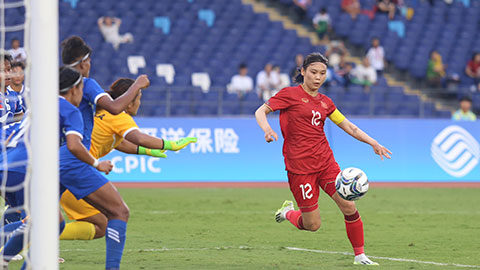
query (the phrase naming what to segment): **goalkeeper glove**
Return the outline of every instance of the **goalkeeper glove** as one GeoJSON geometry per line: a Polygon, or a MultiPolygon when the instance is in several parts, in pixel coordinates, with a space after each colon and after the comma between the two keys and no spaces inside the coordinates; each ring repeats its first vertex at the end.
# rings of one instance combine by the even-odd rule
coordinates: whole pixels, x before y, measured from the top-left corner
{"type": "Polygon", "coordinates": [[[162,158],[166,158],[168,156],[164,153],[165,151],[166,150],[156,149],[151,149],[140,146],[138,146],[137,149],[137,154],[142,155],[148,155],[150,156],[162,158]]]}
{"type": "Polygon", "coordinates": [[[163,140],[164,144],[163,150],[169,150],[176,151],[180,150],[186,147],[188,144],[197,142],[197,138],[195,137],[185,137],[187,138],[183,138],[176,141],[173,141],[163,140]]]}

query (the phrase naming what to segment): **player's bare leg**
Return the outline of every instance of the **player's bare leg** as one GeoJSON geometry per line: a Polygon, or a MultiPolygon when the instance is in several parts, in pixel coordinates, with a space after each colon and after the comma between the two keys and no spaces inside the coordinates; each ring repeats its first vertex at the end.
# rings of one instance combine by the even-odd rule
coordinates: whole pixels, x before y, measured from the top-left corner
{"type": "Polygon", "coordinates": [[[314,232],[321,228],[321,220],[320,213],[318,209],[315,210],[311,212],[302,212],[302,216],[303,224],[304,229],[310,231],[314,232]]]}
{"type": "Polygon", "coordinates": [[[95,234],[94,239],[100,238],[104,236],[105,236],[106,228],[107,228],[108,220],[106,216],[104,214],[100,213],[83,219],[79,219],[78,221],[88,222],[94,225],[95,229],[95,234]]]}
{"type": "Polygon", "coordinates": [[[127,222],[129,217],[129,210],[126,204],[118,192],[111,182],[109,182],[94,192],[85,197],[84,200],[96,208],[100,211],[106,216],[108,220],[116,219],[121,220],[127,222]]]}
{"type": "Polygon", "coordinates": [[[378,265],[378,263],[372,261],[365,255],[364,250],[364,240],[363,223],[355,205],[354,201],[348,201],[343,199],[335,192],[331,198],[335,201],[335,202],[341,211],[344,215],[345,219],[346,229],[347,235],[351,243],[354,250],[355,255],[354,264],[373,265],[378,265]]]}

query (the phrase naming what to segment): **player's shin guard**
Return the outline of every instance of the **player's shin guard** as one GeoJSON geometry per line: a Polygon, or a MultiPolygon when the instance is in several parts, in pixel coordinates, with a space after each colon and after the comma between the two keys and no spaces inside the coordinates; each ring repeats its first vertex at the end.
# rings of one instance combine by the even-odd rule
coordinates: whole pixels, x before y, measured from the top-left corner
{"type": "Polygon", "coordinates": [[[76,221],[66,224],[65,229],[61,235],[60,236],[60,240],[91,240],[94,238],[95,234],[95,225],[91,223],[83,221],[76,221]]]}
{"type": "Polygon", "coordinates": [[[291,210],[286,213],[286,219],[296,227],[301,230],[304,230],[303,223],[302,215],[300,210],[291,210]]]}
{"type": "Polygon", "coordinates": [[[346,231],[349,239],[354,250],[355,256],[364,253],[364,238],[363,223],[359,214],[357,210],[353,215],[345,216],[346,231]]]}
{"type": "Polygon", "coordinates": [[[106,239],[106,269],[119,269],[120,265],[120,262],[122,258],[126,237],[127,222],[120,220],[109,220],[107,227],[105,239],[106,239]]]}

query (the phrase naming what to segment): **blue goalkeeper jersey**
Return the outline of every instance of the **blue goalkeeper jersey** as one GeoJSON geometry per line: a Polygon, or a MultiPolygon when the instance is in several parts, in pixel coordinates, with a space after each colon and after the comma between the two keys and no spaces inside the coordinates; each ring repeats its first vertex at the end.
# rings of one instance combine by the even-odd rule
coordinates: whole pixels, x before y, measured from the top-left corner
{"type": "Polygon", "coordinates": [[[91,136],[94,124],[94,118],[96,110],[96,104],[99,99],[103,96],[108,95],[100,86],[94,79],[88,78],[84,78],[83,98],[78,108],[82,115],[84,127],[83,133],[83,140],[82,142],[89,151],[90,147],[91,141],[91,136]]]}

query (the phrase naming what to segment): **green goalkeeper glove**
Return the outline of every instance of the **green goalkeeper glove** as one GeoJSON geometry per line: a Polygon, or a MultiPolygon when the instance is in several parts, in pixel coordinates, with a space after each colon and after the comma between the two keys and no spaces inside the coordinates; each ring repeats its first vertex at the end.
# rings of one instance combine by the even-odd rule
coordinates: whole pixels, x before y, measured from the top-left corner
{"type": "Polygon", "coordinates": [[[155,157],[164,158],[168,157],[167,156],[164,152],[165,152],[165,150],[157,149],[151,149],[140,146],[138,146],[137,150],[137,154],[142,155],[147,155],[155,157]]]}
{"type": "Polygon", "coordinates": [[[197,142],[197,138],[195,137],[185,137],[187,138],[183,138],[176,141],[173,141],[163,140],[164,144],[163,150],[169,150],[176,151],[180,150],[186,147],[188,144],[197,142]]]}

